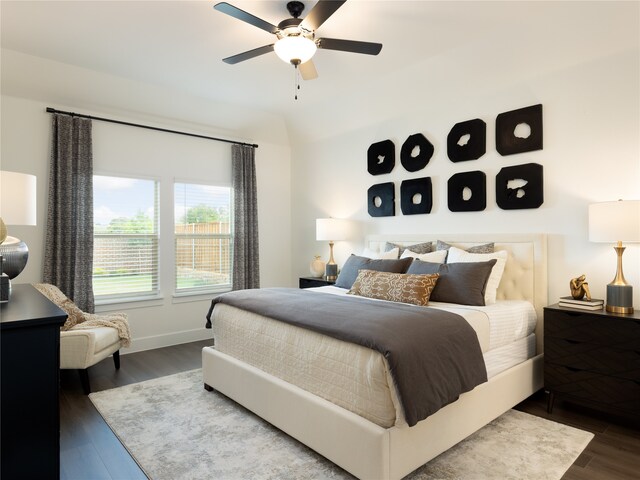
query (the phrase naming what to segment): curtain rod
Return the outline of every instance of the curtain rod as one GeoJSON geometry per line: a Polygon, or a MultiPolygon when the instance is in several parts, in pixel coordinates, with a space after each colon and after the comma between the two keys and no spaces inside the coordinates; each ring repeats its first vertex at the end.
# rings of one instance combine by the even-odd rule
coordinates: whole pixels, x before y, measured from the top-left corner
{"type": "Polygon", "coordinates": [[[53,113],[64,114],[77,117],[95,120],[124,125],[137,127],[152,130],[200,138],[222,142],[254,147],[254,148],[258,148],[258,144],[253,144],[214,137],[180,131],[140,124],[105,118],[100,117],[57,110],[48,106],[45,111],[48,113],[53,113]]]}

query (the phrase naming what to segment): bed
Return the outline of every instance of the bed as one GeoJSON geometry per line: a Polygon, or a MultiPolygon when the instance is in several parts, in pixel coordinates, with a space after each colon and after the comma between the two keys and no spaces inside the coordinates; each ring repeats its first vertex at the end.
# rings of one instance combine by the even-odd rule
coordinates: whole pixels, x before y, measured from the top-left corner
{"type": "MultiPolygon", "coordinates": [[[[489,327],[480,325],[475,327],[489,371],[488,381],[461,395],[458,400],[446,406],[410,427],[402,419],[402,409],[393,387],[385,389],[384,385],[394,385],[388,378],[377,382],[382,386],[375,395],[365,391],[363,398],[384,398],[379,413],[369,414],[369,405],[358,411],[358,400],[341,404],[323,390],[333,382],[331,375],[314,390],[304,383],[304,368],[295,365],[293,375],[280,365],[278,342],[282,341],[277,334],[279,322],[226,305],[214,310],[214,324],[221,324],[215,347],[203,348],[203,377],[205,388],[218,390],[316,451],[357,477],[369,479],[396,479],[401,478],[482,427],[542,387],[542,309],[547,303],[546,268],[546,237],[542,235],[440,235],[434,236],[369,236],[366,240],[366,247],[378,251],[386,241],[407,245],[439,239],[462,247],[495,241],[495,249],[508,251],[508,257],[497,293],[498,305],[521,302],[528,303],[537,315],[537,322],[515,340],[523,344],[519,351],[527,351],[526,355],[505,353],[514,339],[507,341],[489,327]],[[251,344],[243,350],[244,338],[258,339],[268,346],[251,344]],[[251,355],[271,358],[271,366],[259,363],[251,355]],[[245,336],[247,328],[258,328],[258,332],[245,336]]],[[[359,351],[354,358],[340,361],[354,364],[356,373],[380,360],[359,351]]],[[[314,343],[328,341],[321,335],[311,331],[319,338],[294,341],[303,362],[314,343]]],[[[327,295],[345,293],[338,290],[318,292],[327,295]]],[[[457,306],[432,304],[446,310],[457,306]]],[[[319,355],[329,351],[323,343],[319,355]]],[[[388,372],[383,369],[379,376],[388,376],[388,372]]],[[[376,383],[367,378],[363,383],[376,383]]]]}

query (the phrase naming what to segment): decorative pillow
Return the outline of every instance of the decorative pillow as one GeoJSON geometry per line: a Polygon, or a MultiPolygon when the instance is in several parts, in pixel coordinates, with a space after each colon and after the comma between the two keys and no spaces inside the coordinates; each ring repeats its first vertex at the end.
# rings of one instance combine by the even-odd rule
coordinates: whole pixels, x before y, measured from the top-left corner
{"type": "Polygon", "coordinates": [[[424,306],[428,304],[430,295],[438,280],[438,274],[424,275],[412,275],[366,270],[361,269],[351,289],[348,293],[365,297],[424,306]]]}
{"type": "Polygon", "coordinates": [[[415,253],[420,254],[425,254],[433,251],[433,247],[431,242],[427,242],[408,246],[401,246],[403,245],[387,242],[385,244],[384,250],[389,251],[398,248],[399,252],[399,256],[403,256],[402,255],[406,249],[410,250],[415,253]]]}
{"type": "Polygon", "coordinates": [[[373,259],[399,259],[399,249],[397,248],[388,251],[382,252],[377,252],[366,247],[363,251],[362,256],[373,259]]]}
{"type": "Polygon", "coordinates": [[[445,250],[431,252],[422,254],[412,251],[408,249],[405,249],[400,258],[411,258],[418,259],[424,262],[430,262],[438,264],[444,263],[447,255],[447,251],[445,250]]]}
{"type": "Polygon", "coordinates": [[[495,258],[486,262],[437,264],[415,260],[408,269],[407,274],[427,274],[439,273],[439,280],[431,295],[430,300],[434,301],[459,304],[463,305],[484,306],[486,286],[494,265],[498,262],[495,258]]]}
{"type": "MultiPolygon", "coordinates": [[[[493,253],[495,250],[495,246],[494,241],[486,244],[476,245],[463,249],[464,250],[470,253],[480,253],[484,254],[489,253],[493,253]]],[[[441,250],[449,250],[452,245],[442,241],[437,240],[436,245],[436,251],[441,250]]]]}
{"type": "Polygon", "coordinates": [[[508,252],[504,250],[484,254],[472,253],[468,252],[452,246],[448,252],[447,263],[485,262],[489,260],[496,259],[496,263],[493,267],[486,285],[484,297],[486,306],[495,303],[498,286],[502,277],[508,256],[508,252]]]}
{"type": "Polygon", "coordinates": [[[345,263],[336,281],[335,286],[348,289],[351,288],[358,275],[359,270],[364,269],[387,272],[398,273],[405,273],[412,261],[411,258],[391,260],[392,259],[374,259],[358,256],[352,254],[345,263]]]}

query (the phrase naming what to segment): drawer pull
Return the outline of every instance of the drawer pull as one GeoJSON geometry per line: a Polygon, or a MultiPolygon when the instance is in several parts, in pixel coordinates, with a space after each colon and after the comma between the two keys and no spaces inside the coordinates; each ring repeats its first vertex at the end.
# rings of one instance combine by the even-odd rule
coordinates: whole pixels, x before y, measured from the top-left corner
{"type": "Polygon", "coordinates": [[[578,368],[567,366],[565,366],[566,369],[573,372],[577,372],[584,371],[578,368]]]}
{"type": "Polygon", "coordinates": [[[569,339],[565,339],[566,342],[572,344],[578,344],[582,343],[582,342],[574,340],[569,339]]]}

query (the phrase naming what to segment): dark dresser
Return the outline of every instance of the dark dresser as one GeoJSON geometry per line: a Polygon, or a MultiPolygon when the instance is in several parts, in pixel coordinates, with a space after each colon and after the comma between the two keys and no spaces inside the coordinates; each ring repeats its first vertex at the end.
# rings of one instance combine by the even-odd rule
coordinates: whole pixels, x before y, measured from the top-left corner
{"type": "Polygon", "coordinates": [[[1,451],[0,476],[1,480],[24,479],[58,479],[60,474],[59,369],[60,328],[68,315],[30,285],[14,285],[10,301],[0,305],[0,363],[1,385],[0,396],[1,451]]]}
{"type": "Polygon", "coordinates": [[[301,289],[317,287],[326,286],[330,286],[335,284],[335,281],[328,280],[324,277],[299,277],[299,288],[301,289]]]}
{"type": "Polygon", "coordinates": [[[556,395],[592,408],[621,416],[640,419],[640,312],[626,315],[609,313],[604,310],[592,311],[564,308],[554,305],[544,308],[544,360],[545,388],[549,393],[547,410],[551,413],[556,395]]]}

